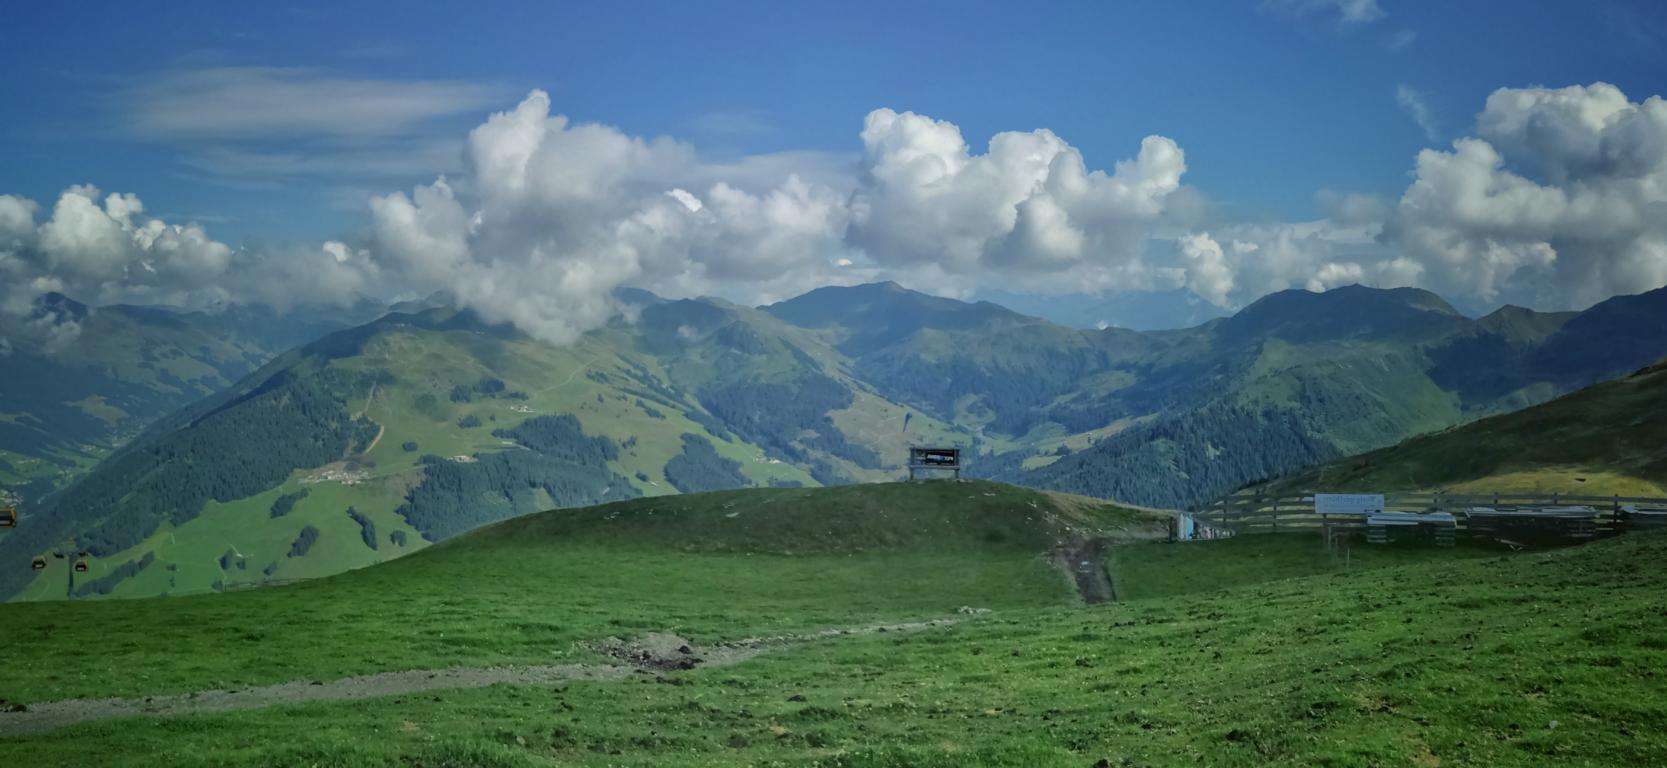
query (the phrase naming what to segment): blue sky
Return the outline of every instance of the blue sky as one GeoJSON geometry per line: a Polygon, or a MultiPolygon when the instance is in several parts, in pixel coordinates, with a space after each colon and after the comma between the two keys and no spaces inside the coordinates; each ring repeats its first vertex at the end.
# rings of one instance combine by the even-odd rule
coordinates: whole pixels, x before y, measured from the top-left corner
{"type": "MultiPolygon", "coordinates": [[[[30,4],[14,9],[0,59],[10,76],[0,81],[0,98],[18,110],[0,129],[13,151],[0,156],[0,174],[9,189],[45,200],[73,182],[140,192],[156,210],[230,218],[214,230],[226,237],[319,237],[348,222],[312,180],[294,189],[241,189],[179,164],[179,145],[125,135],[117,93],[172,70],[229,65],[316,67],[368,78],[459,80],[504,88],[504,108],[533,86],[550,90],[558,112],[646,135],[675,134],[715,153],[809,149],[855,151],[861,116],[878,106],[921,112],[957,122],[973,143],[998,131],[1047,127],[1081,148],[1092,166],[1110,164],[1147,133],[1169,135],[1189,151],[1190,182],[1249,215],[1312,216],[1319,188],[1394,193],[1403,187],[1412,155],[1431,142],[1395,101],[1400,84],[1424,91],[1445,138],[1464,133],[1486,95],[1497,87],[1612,82],[1628,93],[1659,93],[1667,66],[1667,20],[1656,3],[1384,3],[1384,18],[1354,25],[1321,8],[1305,15],[1242,3],[1134,1],[1023,7],[1010,3],[721,3],[487,4],[472,11],[417,3],[168,3],[137,13],[111,3],[30,4]],[[1405,31],[1417,36],[1397,52],[1390,46],[1405,31]]],[[[485,114],[483,109],[429,127],[465,129],[485,114]]]]}
{"type": "Polygon", "coordinates": [[[0,191],[40,201],[40,219],[65,187],[82,183],[141,196],[147,215],[200,222],[226,244],[305,243],[352,236],[366,227],[365,199],[458,173],[464,135],[493,112],[511,109],[534,87],[549,92],[552,112],[644,137],[674,135],[712,162],[792,151],[818,152],[822,164],[859,156],[864,116],[879,107],[912,111],[956,124],[976,155],[996,132],[1048,129],[1081,152],[1088,168],[1110,170],[1156,133],[1186,152],[1184,184],[1208,200],[1214,222],[1307,221],[1326,215],[1322,189],[1395,200],[1408,188],[1418,151],[1473,134],[1476,116],[1495,89],[1610,83],[1635,103],[1667,91],[1667,13],[1655,2],[1397,2],[1393,0],[1275,0],[1269,2],[929,3],[485,3],[469,8],[413,3],[249,4],[178,2],[147,8],[91,3],[32,4],[14,9],[0,39],[0,97],[12,117],[0,122],[0,191]],[[297,111],[318,82],[428,86],[424,102],[360,136],[327,116],[280,131],[245,125],[191,126],[197,110],[227,109],[202,102],[177,115],[195,73],[252,71],[293,84],[297,111]]]}

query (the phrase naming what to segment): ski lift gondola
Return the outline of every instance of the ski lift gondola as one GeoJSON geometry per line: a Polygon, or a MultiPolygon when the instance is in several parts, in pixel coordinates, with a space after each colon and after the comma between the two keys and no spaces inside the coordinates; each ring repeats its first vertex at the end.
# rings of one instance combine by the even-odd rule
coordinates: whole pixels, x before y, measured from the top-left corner
{"type": "Polygon", "coordinates": [[[31,570],[37,571],[45,569],[47,565],[46,557],[37,555],[32,559],[31,570]]]}
{"type": "Polygon", "coordinates": [[[89,568],[88,560],[83,559],[79,559],[75,561],[73,568],[74,568],[75,572],[80,573],[88,572],[89,568]]]}
{"type": "Polygon", "coordinates": [[[15,508],[11,507],[0,508],[0,528],[11,528],[17,525],[18,516],[15,508]]]}

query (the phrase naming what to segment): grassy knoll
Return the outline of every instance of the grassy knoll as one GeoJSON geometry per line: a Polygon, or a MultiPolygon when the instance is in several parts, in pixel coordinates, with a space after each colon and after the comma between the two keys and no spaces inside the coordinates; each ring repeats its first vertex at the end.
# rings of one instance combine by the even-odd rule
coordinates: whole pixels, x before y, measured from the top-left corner
{"type": "MultiPolygon", "coordinates": [[[[25,701],[108,695],[136,695],[461,665],[546,664],[589,657],[579,644],[602,637],[668,630],[701,641],[776,631],[950,614],[966,605],[1002,610],[1071,603],[1075,595],[1042,554],[1073,530],[1153,526],[1147,514],[1107,506],[1061,505],[1044,493],[986,482],[939,482],[812,489],[765,489],[644,499],[513,519],[383,565],[286,587],[153,600],[0,605],[8,645],[0,698],[25,701]]],[[[332,535],[358,547],[357,532],[325,531],[319,545],[332,535]]],[[[338,512],[344,529],[355,524],[338,512]]]]}
{"type": "Polygon", "coordinates": [[[1328,552],[1315,532],[1300,534],[1257,534],[1217,540],[1173,544],[1165,542],[1136,543],[1112,548],[1107,563],[1120,599],[1129,600],[1213,591],[1299,577],[1340,574],[1399,565],[1487,556],[1495,553],[1469,546],[1450,549],[1427,547],[1373,547],[1357,543],[1346,557],[1328,552]]]}
{"type": "MultiPolygon", "coordinates": [[[[9,764],[54,764],[94,756],[107,765],[532,766],[963,766],[1209,765],[1214,766],[1658,765],[1667,758],[1667,536],[1639,535],[1575,548],[1524,555],[1447,558],[1340,574],[1280,580],[1224,591],[1096,606],[1007,608],[946,629],[821,641],[733,666],[618,682],[578,682],[555,686],[510,686],[159,720],[141,718],[90,724],[0,743],[9,764]]],[[[1279,549],[1277,536],[1242,540],[1279,549]]]]}

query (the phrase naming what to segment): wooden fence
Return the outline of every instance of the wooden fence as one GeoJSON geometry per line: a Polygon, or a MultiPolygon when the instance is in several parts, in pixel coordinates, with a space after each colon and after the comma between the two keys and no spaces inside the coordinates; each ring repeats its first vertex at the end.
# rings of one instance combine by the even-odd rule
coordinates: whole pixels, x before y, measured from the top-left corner
{"type": "MultiPolygon", "coordinates": [[[[1414,493],[1385,493],[1384,511],[1419,512],[1449,512],[1455,514],[1459,531],[1465,531],[1468,521],[1464,513],[1474,507],[1502,509],[1566,506],[1588,506],[1598,511],[1598,535],[1608,535],[1625,529],[1627,524],[1626,507],[1633,505],[1657,509],[1667,509],[1667,498],[1552,494],[1492,494],[1414,493]]],[[[1231,496],[1188,510],[1193,518],[1204,525],[1245,533],[1292,531],[1319,531],[1324,527],[1364,527],[1364,515],[1321,515],[1315,512],[1313,495],[1265,496],[1248,494],[1231,496]]]]}

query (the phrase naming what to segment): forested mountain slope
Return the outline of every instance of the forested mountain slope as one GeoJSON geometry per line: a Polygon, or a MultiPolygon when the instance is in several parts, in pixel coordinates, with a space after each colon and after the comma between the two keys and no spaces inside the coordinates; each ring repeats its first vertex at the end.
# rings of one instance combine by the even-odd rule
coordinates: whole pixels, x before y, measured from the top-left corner
{"type": "Polygon", "coordinates": [[[17,498],[32,499],[64,484],[162,416],[222,390],[283,351],[332,331],[359,324],[380,314],[380,307],[368,302],[344,309],[300,308],[284,313],[248,307],[230,307],[214,313],[119,305],[92,308],[58,294],[46,294],[25,317],[0,313],[0,470],[0,489],[17,498]]]}
{"type": "Polygon", "coordinates": [[[1322,293],[1294,290],[1266,296],[1233,316],[1181,331],[1071,330],[985,304],[969,305],[923,297],[889,284],[823,289],[765,310],[813,331],[853,358],[851,369],[884,396],[976,430],[983,455],[973,469],[982,476],[1145,504],[1177,507],[1318,461],[1392,444],[1407,437],[1535,403],[1647,363],[1667,350],[1667,290],[1612,300],[1583,313],[1540,313],[1510,306],[1481,319],[1466,318],[1429,291],[1351,286],[1322,293]],[[1558,347],[1603,347],[1597,336],[1616,324],[1626,325],[1632,341],[1596,358],[1554,354],[1558,347]]]}
{"type": "MultiPolygon", "coordinates": [[[[709,301],[649,301],[635,320],[595,332],[570,347],[555,347],[449,308],[395,315],[329,336],[285,355],[226,391],[167,418],[71,488],[24,509],[24,524],[0,543],[0,560],[26,564],[29,556],[71,537],[94,554],[92,570],[75,590],[80,595],[182,592],[322,575],[396,556],[484,523],[529,512],[649,495],[744,485],[808,485],[895,477],[903,454],[905,412],[844,373],[839,356],[799,330],[755,310],[709,301]]],[[[17,568],[0,572],[0,588],[37,598],[63,593],[66,576],[17,568]]],[[[919,414],[908,420],[908,435],[939,442],[956,440],[948,426],[919,414]]]]}
{"type": "MultiPolygon", "coordinates": [[[[70,537],[95,553],[94,570],[76,591],[89,595],[194,591],[326,574],[392,557],[490,521],[543,509],[646,495],[746,486],[835,484],[897,478],[909,444],[964,446],[974,475],[1153,506],[1182,506],[1309,465],[1536,403],[1601,379],[1642,354],[1629,371],[1667,352],[1661,291],[1609,301],[1577,316],[1507,308],[1480,319],[1466,318],[1428,291],[1347,287],[1323,293],[1288,291],[1267,296],[1235,315],[1181,331],[1073,330],[986,303],[968,304],[878,284],[818,290],[759,310],[710,299],[667,301],[637,290],[621,293],[637,310],[567,347],[555,347],[467,313],[422,302],[290,352],[228,390],[165,419],[65,492],[25,506],[26,525],[0,542],[0,560],[16,563],[70,537]],[[1630,341],[1598,355],[1557,352],[1595,346],[1621,325],[1630,341]]],[[[0,593],[47,597],[68,587],[50,573],[32,579],[16,568],[0,573],[0,593]]]]}
{"type": "Polygon", "coordinates": [[[1288,476],[1265,486],[1273,494],[1316,490],[1418,490],[1559,492],[1572,494],[1667,495],[1667,362],[1660,362],[1622,378],[1601,383],[1539,405],[1413,438],[1388,448],[1333,461],[1288,476]]]}

